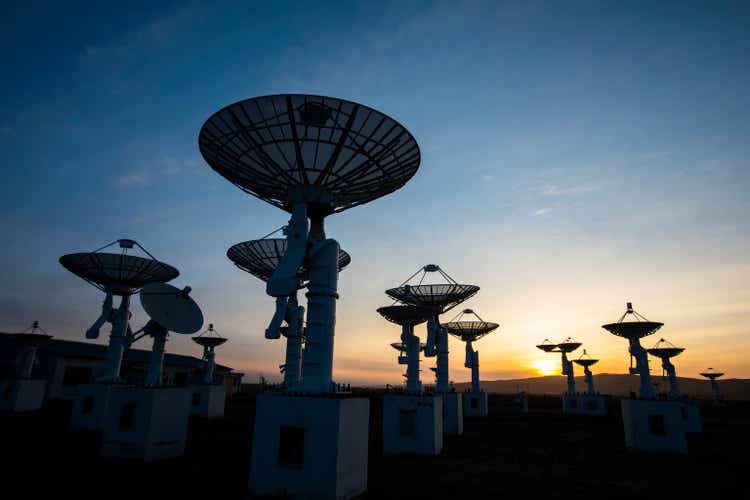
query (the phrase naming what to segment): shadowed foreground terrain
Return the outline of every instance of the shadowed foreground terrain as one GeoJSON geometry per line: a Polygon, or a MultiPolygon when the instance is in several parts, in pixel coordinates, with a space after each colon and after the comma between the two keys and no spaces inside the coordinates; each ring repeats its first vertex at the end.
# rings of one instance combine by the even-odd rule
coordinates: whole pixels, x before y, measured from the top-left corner
{"type": "MultiPolygon", "coordinates": [[[[444,450],[440,456],[381,456],[380,395],[371,396],[369,489],[363,498],[498,498],[503,497],[526,498],[682,498],[701,496],[746,498],[750,491],[744,479],[750,440],[747,430],[750,419],[750,403],[738,402],[719,408],[703,406],[705,433],[689,437],[689,456],[629,454],[625,450],[618,400],[609,403],[616,416],[600,419],[561,415],[559,397],[531,397],[529,415],[518,414],[511,397],[495,395],[490,396],[490,416],[485,420],[466,420],[464,436],[446,438],[444,450]]],[[[95,456],[95,435],[64,433],[61,418],[64,408],[47,408],[42,414],[0,416],[3,461],[2,476],[6,488],[20,486],[26,497],[78,498],[188,498],[237,499],[246,497],[254,405],[253,395],[244,395],[228,402],[226,419],[209,422],[192,421],[186,457],[154,464],[102,460],[95,456]]]]}

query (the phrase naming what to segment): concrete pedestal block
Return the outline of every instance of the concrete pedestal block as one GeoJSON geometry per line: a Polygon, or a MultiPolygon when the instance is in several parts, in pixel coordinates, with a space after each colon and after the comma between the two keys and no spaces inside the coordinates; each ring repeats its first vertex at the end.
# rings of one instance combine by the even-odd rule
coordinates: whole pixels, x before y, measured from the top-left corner
{"type": "Polygon", "coordinates": [[[190,404],[190,415],[206,418],[222,418],[224,415],[226,395],[226,387],[222,384],[202,384],[190,386],[191,399],[190,404]]]}
{"type": "Polygon", "coordinates": [[[128,458],[151,461],[183,456],[187,435],[190,406],[190,392],[188,388],[152,388],[129,386],[111,386],[109,402],[103,423],[101,455],[105,457],[128,458]]]}
{"type": "Polygon", "coordinates": [[[74,430],[99,430],[103,427],[103,423],[109,404],[112,387],[123,386],[118,384],[92,383],[94,384],[81,384],[76,387],[76,395],[73,406],[70,422],[70,427],[74,430]]]}
{"type": "Polygon", "coordinates": [[[486,417],[488,414],[488,395],[483,391],[478,392],[467,392],[463,393],[463,411],[465,417],[486,417]]]}
{"type": "Polygon", "coordinates": [[[383,454],[409,453],[416,454],[438,455],[441,451],[443,444],[443,413],[442,408],[443,400],[440,396],[428,395],[388,395],[383,398],[383,454]]]}
{"type": "Polygon", "coordinates": [[[451,435],[459,435],[463,433],[463,418],[462,397],[461,393],[443,393],[443,433],[451,435]]]}
{"type": "Polygon", "coordinates": [[[681,412],[685,426],[685,432],[690,433],[698,433],[702,432],[702,420],[699,408],[696,404],[682,402],[681,405],[681,412]]]}
{"type": "Polygon", "coordinates": [[[595,416],[605,416],[607,410],[605,397],[600,395],[592,394],[579,394],[573,395],[563,394],[563,413],[567,414],[571,414],[595,416]]]}
{"type": "Polygon", "coordinates": [[[0,382],[0,411],[9,412],[21,412],[32,411],[40,409],[43,403],[46,387],[46,380],[36,379],[11,379],[0,382]]]}
{"type": "Polygon", "coordinates": [[[252,495],[275,495],[296,498],[337,499],[350,499],[363,493],[367,487],[369,417],[369,400],[362,398],[336,399],[325,397],[305,397],[274,395],[259,395],[256,399],[256,409],[250,470],[249,491],[252,495]]]}
{"type": "Polygon", "coordinates": [[[621,401],[622,407],[622,416],[624,425],[626,445],[629,451],[672,453],[687,453],[687,444],[685,434],[685,423],[682,416],[681,403],[677,401],[633,400],[626,399],[621,401]]]}

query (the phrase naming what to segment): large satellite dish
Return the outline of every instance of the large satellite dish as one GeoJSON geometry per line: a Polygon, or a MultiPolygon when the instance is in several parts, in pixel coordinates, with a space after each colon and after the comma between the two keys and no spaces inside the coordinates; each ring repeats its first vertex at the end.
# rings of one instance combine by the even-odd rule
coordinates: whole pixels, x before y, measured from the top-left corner
{"type": "Polygon", "coordinates": [[[431,308],[435,311],[443,313],[468,299],[477,293],[480,288],[474,285],[459,284],[438,266],[431,264],[420,269],[399,287],[386,290],[386,294],[398,301],[405,304],[431,308]],[[448,282],[441,284],[421,284],[428,272],[437,272],[448,282]],[[407,284],[410,280],[422,271],[422,277],[417,285],[407,284]]]}
{"type": "Polygon", "coordinates": [[[654,347],[647,349],[648,353],[656,357],[663,359],[669,359],[677,356],[683,352],[686,348],[681,348],[674,345],[670,342],[663,338],[658,342],[656,343],[654,347]]]}
{"type": "Polygon", "coordinates": [[[490,333],[498,328],[500,324],[485,321],[481,318],[471,309],[464,309],[457,317],[446,323],[442,324],[448,331],[451,334],[463,341],[474,341],[479,339],[490,333]],[[462,320],[464,315],[471,315],[475,316],[476,320],[468,321],[462,320]]]}
{"type": "Polygon", "coordinates": [[[153,283],[143,287],[140,294],[140,300],[143,307],[151,319],[169,331],[182,334],[191,334],[197,332],[203,325],[203,316],[201,310],[189,295],[190,288],[180,289],[167,284],[153,283]]]}
{"type": "Polygon", "coordinates": [[[416,173],[420,163],[420,151],[416,141],[406,128],[393,119],[369,107],[342,99],[304,94],[279,94],[248,99],[231,104],[212,115],[203,126],[199,135],[200,151],[207,163],[221,175],[244,191],[284,210],[291,211],[294,202],[307,202],[308,214],[323,216],[371,201],[399,189],[416,173]]]}
{"type": "Polygon", "coordinates": [[[428,320],[435,313],[430,308],[408,305],[392,305],[378,308],[377,312],[387,320],[398,325],[410,325],[415,326],[428,320]]]}
{"type": "Polygon", "coordinates": [[[68,270],[101,290],[110,290],[113,295],[133,295],[144,286],[150,283],[161,283],[169,281],[177,277],[180,273],[177,269],[156,259],[134,240],[120,239],[92,252],[67,254],[59,258],[60,264],[68,270]],[[122,251],[118,253],[101,252],[102,249],[118,244],[122,251]],[[128,254],[128,252],[136,246],[145,253],[146,257],[128,254]]]}
{"type": "Polygon", "coordinates": [[[572,361],[577,364],[586,368],[598,363],[599,360],[593,358],[589,355],[585,349],[582,354],[578,359],[572,361]]]}
{"type": "MultiPolygon", "coordinates": [[[[237,267],[264,281],[269,279],[279,264],[286,251],[287,240],[278,238],[252,240],[236,244],[228,249],[227,256],[237,267]]],[[[339,271],[345,268],[351,261],[351,256],[346,252],[340,249],[339,253],[338,264],[339,271]]],[[[301,280],[310,271],[304,264],[298,270],[298,274],[301,280]]]]}
{"type": "Polygon", "coordinates": [[[626,311],[618,322],[602,325],[604,329],[615,335],[629,339],[643,338],[654,333],[665,325],[662,323],[649,321],[633,309],[632,303],[628,302],[626,311]],[[625,317],[631,314],[635,321],[624,321],[625,317]]]}
{"type": "Polygon", "coordinates": [[[203,347],[212,349],[226,342],[228,340],[225,338],[220,336],[216,331],[213,326],[213,324],[209,324],[209,327],[206,331],[195,337],[192,337],[192,340],[203,347]]]}

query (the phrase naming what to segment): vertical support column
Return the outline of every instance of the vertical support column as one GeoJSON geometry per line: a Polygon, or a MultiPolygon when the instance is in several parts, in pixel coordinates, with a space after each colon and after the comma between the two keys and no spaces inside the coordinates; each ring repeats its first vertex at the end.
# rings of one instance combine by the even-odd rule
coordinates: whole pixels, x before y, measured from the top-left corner
{"type": "Polygon", "coordinates": [[[593,380],[593,376],[592,372],[588,366],[584,367],[585,378],[587,386],[587,390],[588,394],[592,395],[595,394],[594,384],[593,380]]]}
{"type": "Polygon", "coordinates": [[[713,393],[714,401],[715,403],[719,403],[720,399],[720,395],[718,383],[716,379],[711,379],[711,384],[713,393]]]}
{"type": "Polygon", "coordinates": [[[478,351],[473,351],[472,356],[472,364],[471,368],[472,382],[471,381],[472,392],[478,393],[481,392],[480,384],[479,369],[479,355],[478,351]]]}
{"type": "Polygon", "coordinates": [[[153,340],[153,344],[149,362],[149,367],[145,383],[146,386],[161,386],[161,379],[164,353],[165,349],[167,332],[159,327],[154,328],[160,330],[152,332],[153,340]]]}
{"type": "Polygon", "coordinates": [[[402,329],[401,341],[407,346],[407,375],[406,392],[414,394],[418,394],[422,392],[422,385],[420,381],[419,369],[420,357],[420,339],[414,335],[414,326],[409,324],[403,324],[402,329]]]}
{"type": "Polygon", "coordinates": [[[122,360],[128,341],[127,334],[128,329],[130,297],[129,295],[123,295],[118,309],[115,314],[107,353],[107,364],[105,373],[102,379],[103,382],[116,382],[120,381],[120,371],[122,360]]]}
{"type": "Polygon", "coordinates": [[[448,334],[446,329],[440,326],[437,315],[435,315],[436,330],[437,356],[437,378],[436,392],[441,393],[446,393],[450,391],[449,380],[449,362],[448,357],[449,353],[448,340],[448,334]]]}
{"type": "Polygon", "coordinates": [[[307,298],[308,298],[306,345],[303,358],[303,371],[302,390],[309,392],[332,392],[332,369],[337,293],[339,243],[332,239],[317,241],[310,251],[310,268],[307,298]]]}
{"type": "Polygon", "coordinates": [[[636,360],[636,369],[639,375],[640,383],[639,397],[643,399],[655,399],[656,395],[651,383],[650,373],[648,361],[647,351],[642,347],[638,338],[630,338],[629,341],[630,345],[629,349],[630,353],[636,360]]]}
{"type": "Polygon", "coordinates": [[[21,354],[21,360],[19,370],[19,375],[21,379],[30,379],[32,372],[37,350],[36,346],[30,346],[25,348],[21,354]]]}
{"type": "Polygon", "coordinates": [[[204,358],[206,361],[206,365],[203,382],[208,385],[213,384],[213,376],[215,368],[215,353],[213,347],[205,346],[204,349],[204,358]]]}
{"type": "Polygon", "coordinates": [[[666,356],[662,360],[662,365],[663,369],[667,372],[670,384],[670,390],[669,395],[671,399],[680,399],[680,392],[677,379],[675,366],[671,362],[666,356]]]}
{"type": "Polygon", "coordinates": [[[303,321],[305,309],[298,304],[296,292],[288,298],[286,321],[288,325],[285,335],[287,340],[286,346],[284,370],[284,386],[287,391],[293,390],[295,386],[299,383],[301,376],[301,362],[303,335],[303,321]]]}
{"type": "Polygon", "coordinates": [[[575,385],[574,370],[572,362],[568,360],[566,352],[562,351],[562,374],[567,376],[567,394],[572,395],[576,395],[575,385]]]}

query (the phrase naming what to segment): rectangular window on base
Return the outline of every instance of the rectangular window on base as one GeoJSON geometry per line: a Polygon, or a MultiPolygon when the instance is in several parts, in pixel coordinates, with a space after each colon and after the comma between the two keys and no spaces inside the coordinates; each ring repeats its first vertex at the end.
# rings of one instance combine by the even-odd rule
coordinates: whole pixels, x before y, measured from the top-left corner
{"type": "Polygon", "coordinates": [[[405,410],[401,409],[399,413],[399,435],[404,436],[411,437],[416,436],[417,430],[417,413],[416,409],[409,410],[405,410]]]}
{"type": "Polygon", "coordinates": [[[119,431],[129,431],[133,429],[134,425],[136,404],[134,403],[128,403],[121,407],[119,423],[119,431]]]}
{"type": "Polygon", "coordinates": [[[301,470],[304,464],[304,453],[305,429],[301,427],[280,427],[278,458],[278,465],[285,468],[301,470]]]}
{"type": "Polygon", "coordinates": [[[652,414],[648,416],[649,430],[652,435],[661,436],[666,436],[666,429],[664,415],[660,414],[652,414]]]}

